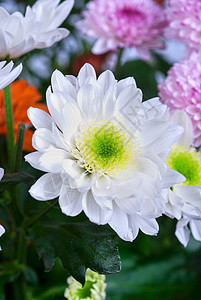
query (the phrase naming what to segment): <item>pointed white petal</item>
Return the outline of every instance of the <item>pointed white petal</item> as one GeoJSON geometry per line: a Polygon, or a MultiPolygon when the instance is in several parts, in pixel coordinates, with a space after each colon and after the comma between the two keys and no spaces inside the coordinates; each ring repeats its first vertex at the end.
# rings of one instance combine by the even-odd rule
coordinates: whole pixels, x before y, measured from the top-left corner
{"type": "Polygon", "coordinates": [[[49,114],[42,110],[37,108],[30,107],[27,112],[27,114],[34,127],[37,129],[42,128],[46,128],[50,130],[51,130],[52,126],[52,122],[53,122],[52,118],[49,114]]]}
{"type": "Polygon", "coordinates": [[[87,78],[90,77],[91,77],[96,80],[96,73],[94,69],[91,64],[86,63],[80,70],[77,77],[79,85],[81,88],[85,83],[87,78]]]}
{"type": "Polygon", "coordinates": [[[183,175],[176,171],[171,169],[167,169],[167,171],[164,176],[163,174],[161,186],[161,188],[167,188],[173,186],[174,184],[178,184],[184,182],[186,179],[183,175]]]}
{"type": "Polygon", "coordinates": [[[25,156],[25,161],[29,162],[29,163],[32,167],[45,172],[48,172],[48,169],[40,165],[40,159],[42,155],[43,154],[37,151],[30,153],[25,156]]]}
{"type": "Polygon", "coordinates": [[[35,149],[42,152],[45,152],[51,145],[56,146],[55,143],[55,139],[53,133],[49,130],[45,128],[41,128],[39,129],[38,129],[34,132],[32,140],[32,144],[35,149]]]}
{"type": "MultiPolygon", "coordinates": [[[[151,235],[157,235],[157,234],[159,230],[159,226],[156,220],[154,219],[143,218],[143,217],[139,215],[137,217],[138,219],[138,223],[141,231],[146,234],[151,235]]],[[[132,217],[135,218],[135,216],[132,217]]]]}
{"type": "Polygon", "coordinates": [[[59,174],[55,174],[47,173],[38,179],[34,185],[33,185],[29,191],[32,197],[38,200],[43,201],[50,200],[55,198],[59,196],[62,184],[62,180],[60,175],[59,174]]]}
{"type": "Polygon", "coordinates": [[[118,82],[117,81],[114,76],[112,72],[109,70],[104,71],[106,72],[101,73],[99,77],[98,76],[98,81],[101,86],[103,90],[104,95],[105,94],[111,86],[111,85],[115,85],[113,84],[118,82]]]}
{"type": "MultiPolygon", "coordinates": [[[[76,92],[74,86],[72,84],[60,71],[56,70],[55,70],[52,75],[51,80],[53,92],[59,91],[65,94],[70,96],[71,98],[76,99],[76,92]]],[[[68,101],[68,96],[67,99],[68,101]]]]}

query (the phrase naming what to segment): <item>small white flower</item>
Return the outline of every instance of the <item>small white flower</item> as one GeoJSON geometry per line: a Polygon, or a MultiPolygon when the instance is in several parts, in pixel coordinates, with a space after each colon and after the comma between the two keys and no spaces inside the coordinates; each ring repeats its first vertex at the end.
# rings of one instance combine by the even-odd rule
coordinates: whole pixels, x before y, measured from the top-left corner
{"type": "Polygon", "coordinates": [[[96,224],[109,224],[123,240],[133,241],[136,237],[140,228],[146,234],[155,235],[158,231],[158,225],[155,218],[161,215],[165,208],[165,202],[162,191],[176,183],[181,182],[181,175],[177,172],[166,168],[165,160],[172,144],[174,144],[183,132],[181,126],[170,124],[166,117],[167,107],[154,98],[142,104],[142,92],[137,88],[133,78],[127,78],[118,82],[111,71],[105,71],[97,78],[92,65],[86,64],[80,71],[77,78],[73,76],[63,76],[59,71],[55,71],[52,76],[52,90],[49,86],[47,93],[47,105],[51,116],[35,107],[28,110],[28,115],[36,130],[33,137],[33,145],[37,152],[30,153],[25,158],[33,167],[46,172],[31,188],[30,192],[33,197],[41,201],[53,199],[59,196],[59,203],[63,213],[69,216],[76,216],[83,210],[89,219],[96,224]]]}
{"type": "Polygon", "coordinates": [[[87,269],[86,274],[86,279],[85,284],[82,288],[82,285],[71,276],[67,279],[68,287],[65,291],[64,297],[68,299],[69,300],[104,300],[106,297],[105,288],[106,290],[105,275],[101,275],[89,269],[87,269]]]}
{"type": "MultiPolygon", "coordinates": [[[[0,226],[0,238],[5,232],[5,230],[3,226],[1,224],[0,226]]],[[[0,250],[2,250],[1,247],[0,245],[0,250]]]]}
{"type": "Polygon", "coordinates": [[[4,58],[7,56],[12,59],[20,56],[34,49],[40,49],[49,47],[56,42],[66,37],[70,32],[64,28],[58,28],[66,18],[70,12],[74,3],[74,0],[66,0],[59,5],[60,0],[38,0],[32,7],[28,6],[24,17],[20,12],[16,12],[10,15],[3,7],[0,7],[0,38],[1,42],[0,53],[0,58],[4,58]]]}
{"type": "Polygon", "coordinates": [[[6,61],[2,61],[1,63],[0,61],[0,90],[3,89],[16,79],[18,77],[22,70],[22,64],[19,65],[12,70],[13,66],[13,61],[9,62],[5,67],[6,61]]]}
{"type": "Polygon", "coordinates": [[[189,223],[191,231],[195,239],[201,241],[201,160],[200,153],[195,148],[190,146],[192,142],[193,133],[193,129],[191,121],[187,114],[183,111],[175,111],[171,117],[171,121],[184,127],[184,133],[177,143],[171,147],[171,152],[166,161],[168,166],[169,167],[181,173],[184,177],[184,182],[173,186],[168,192],[168,201],[166,205],[166,213],[168,216],[177,218],[178,220],[175,233],[180,242],[185,246],[188,244],[190,233],[188,226],[189,223]]]}

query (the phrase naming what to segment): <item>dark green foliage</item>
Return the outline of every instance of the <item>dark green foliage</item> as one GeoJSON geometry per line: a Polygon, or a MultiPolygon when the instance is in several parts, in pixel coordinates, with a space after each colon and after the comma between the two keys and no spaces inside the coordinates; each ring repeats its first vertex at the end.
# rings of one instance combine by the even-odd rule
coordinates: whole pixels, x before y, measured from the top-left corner
{"type": "Polygon", "coordinates": [[[115,273],[120,271],[120,259],[117,248],[112,239],[113,234],[108,230],[107,226],[100,226],[87,222],[85,223],[49,224],[38,226],[33,229],[34,235],[34,244],[40,257],[42,257],[47,271],[52,269],[56,257],[60,258],[64,266],[72,276],[83,284],[85,281],[85,274],[87,267],[101,274],[108,274],[115,273]]]}

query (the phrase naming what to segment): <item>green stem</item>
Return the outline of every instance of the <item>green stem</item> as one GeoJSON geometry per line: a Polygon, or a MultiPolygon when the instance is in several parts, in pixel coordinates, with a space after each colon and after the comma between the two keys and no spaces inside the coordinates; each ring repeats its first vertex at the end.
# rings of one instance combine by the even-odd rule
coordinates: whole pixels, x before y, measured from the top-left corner
{"type": "Polygon", "coordinates": [[[10,165],[11,163],[13,158],[14,152],[14,136],[13,121],[13,117],[12,106],[11,97],[10,86],[8,86],[4,88],[4,101],[6,118],[7,136],[8,150],[10,165]]]}
{"type": "Polygon", "coordinates": [[[116,64],[114,71],[116,78],[119,79],[121,72],[121,62],[123,51],[125,49],[121,48],[120,47],[119,51],[116,64]]]}
{"type": "Polygon", "coordinates": [[[21,273],[17,279],[13,282],[13,288],[14,298],[12,299],[19,300],[28,300],[27,295],[27,287],[25,278],[23,273],[21,273]]]}
{"type": "MultiPolygon", "coordinates": [[[[27,245],[24,231],[21,229],[20,228],[17,236],[16,251],[15,256],[19,265],[25,266],[26,262],[27,252],[27,245]]],[[[25,277],[23,271],[22,271],[13,283],[13,299],[18,300],[26,300],[28,299],[27,294],[27,285],[25,277]]]]}
{"type": "Polygon", "coordinates": [[[52,209],[57,202],[57,200],[56,200],[51,204],[47,205],[42,209],[41,209],[39,213],[30,218],[29,216],[29,218],[26,222],[25,220],[24,227],[24,228],[28,228],[29,227],[34,223],[45,214],[51,209],[52,209]]]}
{"type": "Polygon", "coordinates": [[[21,164],[22,154],[23,149],[23,145],[25,129],[25,124],[21,123],[19,123],[18,128],[17,139],[16,141],[14,154],[12,164],[12,171],[14,172],[18,172],[20,168],[21,164]]]}

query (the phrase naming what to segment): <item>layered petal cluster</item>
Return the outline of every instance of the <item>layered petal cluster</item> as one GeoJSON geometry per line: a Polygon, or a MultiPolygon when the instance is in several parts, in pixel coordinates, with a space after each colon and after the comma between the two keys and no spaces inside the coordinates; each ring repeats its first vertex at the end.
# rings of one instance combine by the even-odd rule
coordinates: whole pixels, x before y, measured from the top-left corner
{"type": "MultiPolygon", "coordinates": [[[[0,226],[0,238],[5,232],[5,230],[3,226],[1,224],[0,226]]],[[[0,252],[2,250],[0,245],[0,252]]]]}
{"type": "Polygon", "coordinates": [[[154,98],[142,104],[142,92],[136,86],[134,79],[130,77],[118,82],[111,71],[105,71],[97,79],[94,68],[87,63],[81,69],[77,78],[73,76],[64,76],[59,71],[55,71],[52,76],[52,86],[47,89],[47,104],[50,115],[41,110],[32,108],[28,109],[28,115],[36,130],[33,136],[33,146],[37,151],[27,155],[25,159],[34,167],[47,173],[38,179],[36,183],[31,187],[30,192],[33,197],[42,201],[59,197],[59,203],[63,213],[69,216],[76,216],[83,210],[91,222],[99,224],[109,224],[118,234],[122,239],[130,241],[136,238],[140,228],[145,234],[155,235],[158,231],[158,225],[155,218],[161,215],[165,208],[165,201],[161,191],[183,180],[178,172],[167,168],[165,160],[170,150],[171,145],[175,143],[183,131],[182,127],[169,123],[166,116],[167,107],[154,98]]]}
{"type": "Polygon", "coordinates": [[[20,12],[16,12],[10,15],[3,7],[0,7],[0,39],[1,43],[0,52],[0,58],[4,58],[8,56],[13,59],[18,57],[34,49],[40,49],[49,47],[56,42],[66,37],[70,32],[64,28],[58,28],[66,18],[70,12],[74,3],[74,0],[67,0],[59,4],[61,0],[37,0],[35,4],[31,7],[29,6],[26,8],[25,17],[20,12]]]}
{"type": "Polygon", "coordinates": [[[159,91],[159,95],[162,102],[169,106],[172,111],[177,110],[184,110],[188,114],[191,119],[193,126],[193,146],[198,147],[201,145],[201,106],[200,102],[201,94],[200,84],[201,70],[201,52],[197,53],[192,53],[188,60],[187,59],[175,64],[168,72],[168,75],[165,81],[161,83],[158,87],[159,91]]]}
{"type": "Polygon", "coordinates": [[[12,61],[10,62],[6,65],[6,61],[1,61],[0,64],[0,90],[3,89],[16,79],[18,77],[22,70],[22,64],[19,65],[12,70],[13,66],[13,62],[12,61]]]}
{"type": "Polygon", "coordinates": [[[169,0],[169,6],[166,10],[167,17],[169,25],[167,27],[165,31],[165,36],[168,38],[173,38],[185,43],[192,49],[197,49],[198,51],[201,47],[201,42],[200,38],[201,32],[201,1],[185,0],[169,0]]]}
{"type": "Polygon", "coordinates": [[[119,1],[115,0],[96,0],[94,1],[90,1],[87,5],[87,10],[83,12],[84,19],[78,22],[76,25],[84,34],[97,40],[92,48],[92,52],[96,54],[104,53],[110,50],[115,50],[118,48],[135,47],[142,58],[148,59],[150,55],[150,49],[162,48],[164,45],[161,39],[166,23],[165,15],[163,8],[152,0],[123,0],[119,1]]]}
{"type": "MultiPolygon", "coordinates": [[[[16,141],[17,136],[18,126],[19,123],[25,123],[26,127],[23,146],[23,150],[28,151],[33,151],[32,143],[32,139],[33,131],[29,128],[31,127],[31,123],[27,116],[27,109],[32,105],[37,108],[40,108],[47,111],[47,107],[43,104],[38,102],[41,100],[42,96],[34,86],[29,85],[27,81],[23,79],[11,83],[11,96],[13,116],[14,137],[16,141]]],[[[3,97],[3,91],[0,91],[0,135],[6,135],[7,131],[6,126],[6,122],[5,109],[3,97]]]]}
{"type": "Polygon", "coordinates": [[[183,135],[176,144],[172,146],[171,152],[166,161],[168,166],[181,173],[186,179],[178,185],[173,185],[171,189],[168,192],[168,200],[166,206],[166,214],[171,217],[175,217],[178,221],[175,234],[181,243],[185,246],[188,244],[191,229],[192,234],[196,240],[201,241],[201,158],[200,153],[195,148],[191,147],[192,137],[193,133],[191,120],[185,112],[181,111],[175,111],[171,118],[172,122],[182,125],[185,130],[183,135]]]}
{"type": "Polygon", "coordinates": [[[105,291],[106,287],[105,279],[106,279],[105,275],[101,275],[89,269],[87,269],[86,274],[86,279],[85,284],[82,288],[82,284],[77,281],[71,276],[67,279],[68,287],[65,291],[64,297],[68,299],[69,300],[102,300],[106,299],[106,295],[105,291]]]}

